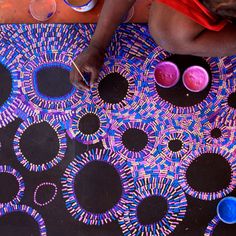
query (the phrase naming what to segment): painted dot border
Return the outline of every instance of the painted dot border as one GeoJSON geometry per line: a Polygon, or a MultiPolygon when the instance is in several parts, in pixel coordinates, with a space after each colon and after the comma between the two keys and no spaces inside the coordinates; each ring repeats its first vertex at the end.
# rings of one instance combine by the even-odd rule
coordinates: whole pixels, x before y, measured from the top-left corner
{"type": "Polygon", "coordinates": [[[80,105],[82,96],[84,93],[83,91],[73,88],[70,94],[65,95],[62,101],[62,97],[58,98],[51,98],[40,95],[38,90],[35,84],[35,74],[40,68],[50,66],[59,66],[68,70],[71,68],[71,59],[70,55],[64,52],[52,52],[48,51],[43,53],[39,55],[33,55],[25,64],[21,69],[20,74],[21,79],[22,83],[22,99],[25,99],[29,107],[37,113],[44,114],[46,113],[56,117],[60,117],[64,121],[70,119],[71,115],[71,110],[72,108],[80,105]]]}
{"type": "Polygon", "coordinates": [[[177,181],[173,181],[169,179],[145,178],[136,182],[136,188],[133,194],[133,202],[129,204],[129,208],[119,220],[119,223],[125,236],[134,235],[143,235],[147,236],[158,235],[169,235],[184,218],[186,212],[187,202],[185,195],[177,181]],[[160,196],[166,199],[168,203],[168,210],[166,214],[160,221],[155,224],[145,225],[140,224],[138,220],[137,211],[138,205],[146,198],[152,196],[160,196]]]}
{"type": "Polygon", "coordinates": [[[204,236],[213,236],[214,232],[214,230],[218,224],[219,224],[220,220],[218,216],[217,216],[215,217],[214,217],[210,223],[208,225],[205,231],[204,236]]]}
{"type": "Polygon", "coordinates": [[[221,106],[221,110],[220,114],[219,114],[222,120],[226,125],[230,125],[234,127],[236,126],[236,109],[229,106],[228,104],[228,100],[229,96],[233,93],[236,93],[236,80],[235,75],[236,77],[236,70],[232,77],[227,78],[225,82],[225,86],[222,90],[220,95],[217,99],[222,100],[221,106]]]}
{"type": "Polygon", "coordinates": [[[74,115],[73,115],[68,129],[67,130],[68,135],[73,139],[75,139],[79,142],[81,142],[88,145],[91,144],[95,144],[99,142],[107,136],[111,125],[108,117],[106,113],[107,112],[102,109],[97,107],[92,104],[87,104],[82,106],[76,110],[74,115]],[[95,133],[91,134],[85,134],[80,131],[78,127],[78,125],[80,121],[86,114],[94,114],[98,117],[100,122],[100,126],[98,130],[95,133]]]}
{"type": "Polygon", "coordinates": [[[136,66],[136,61],[129,60],[129,61],[119,58],[109,58],[109,61],[106,61],[99,75],[98,81],[94,85],[92,89],[92,100],[97,106],[107,110],[111,111],[111,115],[117,116],[117,112],[120,115],[126,113],[130,108],[133,109],[137,108],[139,103],[140,103],[141,97],[143,93],[143,89],[142,82],[139,70],[136,66]],[[101,80],[111,73],[118,73],[125,78],[128,82],[128,89],[126,97],[120,102],[116,104],[107,103],[100,97],[98,87],[101,80]]]}
{"type": "Polygon", "coordinates": [[[218,118],[213,123],[209,122],[209,121],[202,125],[201,131],[203,135],[204,142],[209,146],[213,145],[216,146],[226,146],[229,150],[233,148],[235,144],[234,140],[236,129],[234,133],[234,128],[230,126],[225,125],[225,123],[221,121],[223,120],[218,118]],[[211,131],[215,129],[216,128],[220,129],[221,133],[221,137],[217,138],[212,137],[211,135],[211,131]]]}
{"type": "Polygon", "coordinates": [[[8,98],[3,104],[0,108],[0,128],[4,127],[10,123],[10,122],[14,121],[17,116],[15,112],[20,102],[19,98],[20,90],[20,85],[18,77],[19,77],[18,67],[21,59],[21,55],[17,53],[17,51],[12,48],[12,46],[7,45],[1,41],[0,44],[0,53],[1,51],[0,60],[0,64],[2,64],[5,68],[9,70],[10,74],[11,74],[12,84],[11,92],[8,98]]]}
{"type": "Polygon", "coordinates": [[[191,132],[187,129],[180,129],[176,127],[172,126],[162,132],[159,139],[159,152],[166,156],[166,157],[170,162],[174,162],[178,163],[182,158],[184,158],[192,151],[199,148],[202,143],[202,141],[200,137],[191,132]],[[169,147],[169,142],[173,140],[180,140],[182,145],[181,149],[178,151],[172,151],[169,147]]]}
{"type": "Polygon", "coordinates": [[[34,209],[29,206],[23,205],[8,205],[0,209],[0,217],[16,212],[18,212],[25,213],[33,218],[38,225],[40,234],[40,236],[47,236],[46,226],[44,220],[40,214],[34,209]]]}
{"type": "Polygon", "coordinates": [[[36,188],[34,192],[34,203],[39,206],[42,207],[43,207],[51,203],[56,197],[58,191],[57,187],[55,183],[48,182],[44,182],[40,184],[36,187],[36,188]],[[37,195],[38,191],[41,187],[45,187],[43,186],[52,186],[54,189],[54,193],[52,197],[47,201],[43,203],[39,203],[37,200],[37,195]]]}
{"type": "Polygon", "coordinates": [[[2,166],[0,166],[0,174],[2,173],[6,173],[11,175],[15,177],[18,183],[19,187],[19,189],[16,195],[12,200],[7,203],[0,203],[0,208],[1,208],[7,205],[12,205],[20,203],[20,202],[24,195],[25,187],[24,181],[23,178],[19,172],[10,166],[4,165],[2,166]]]}
{"type": "Polygon", "coordinates": [[[103,144],[105,148],[110,149],[117,153],[121,154],[129,160],[133,160],[137,162],[142,161],[144,157],[147,158],[155,153],[157,149],[158,145],[158,140],[155,138],[159,135],[158,134],[162,132],[163,128],[161,125],[158,125],[150,120],[143,120],[142,122],[134,120],[128,119],[125,120],[122,119],[115,121],[111,127],[108,138],[107,138],[103,140],[103,144]],[[144,149],[138,152],[132,151],[127,149],[123,143],[122,139],[122,135],[128,130],[130,129],[132,128],[144,131],[145,133],[148,137],[148,142],[144,149]]]}
{"type": "Polygon", "coordinates": [[[116,219],[123,214],[123,212],[127,209],[127,205],[130,200],[131,194],[134,188],[134,185],[132,177],[131,172],[126,162],[122,159],[116,154],[111,152],[110,150],[95,149],[86,153],[76,157],[69,165],[66,170],[61,180],[63,197],[65,200],[67,210],[69,211],[73,218],[84,223],[88,225],[102,225],[112,221],[116,219]],[[76,197],[74,186],[74,181],[76,176],[81,169],[89,163],[94,161],[101,161],[107,163],[111,165],[116,169],[120,176],[123,190],[122,192],[122,196],[118,203],[112,208],[104,213],[98,214],[93,214],[83,209],[80,205],[76,197]]]}
{"type": "Polygon", "coordinates": [[[28,170],[34,172],[41,172],[46,171],[58,165],[62,160],[64,158],[67,147],[67,145],[66,132],[54,118],[47,116],[38,116],[34,117],[31,117],[21,123],[21,124],[16,132],[13,143],[13,146],[17,160],[28,170]],[[59,142],[59,148],[57,156],[55,157],[50,161],[45,163],[39,164],[34,164],[27,160],[27,157],[25,157],[21,150],[20,145],[20,141],[21,137],[23,134],[30,126],[38,124],[43,122],[47,122],[57,134],[57,135],[59,142]]]}
{"type": "Polygon", "coordinates": [[[216,147],[217,146],[207,147],[206,145],[206,147],[196,150],[192,153],[188,155],[185,159],[182,160],[179,166],[179,171],[178,173],[179,177],[178,179],[179,183],[185,192],[187,194],[195,198],[202,199],[200,200],[210,201],[222,198],[226,196],[231,192],[234,190],[236,183],[236,161],[232,154],[227,150],[222,148],[216,147]],[[195,190],[189,185],[186,177],[186,173],[188,169],[192,162],[200,156],[206,153],[211,153],[218,154],[224,157],[231,167],[231,180],[228,186],[225,188],[219,191],[215,192],[200,192],[195,190]]]}

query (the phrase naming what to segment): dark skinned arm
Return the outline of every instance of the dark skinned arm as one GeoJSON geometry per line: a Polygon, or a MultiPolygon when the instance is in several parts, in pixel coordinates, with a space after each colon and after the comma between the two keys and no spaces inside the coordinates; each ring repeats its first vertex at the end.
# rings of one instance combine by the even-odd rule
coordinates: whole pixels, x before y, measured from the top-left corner
{"type": "MultiPolygon", "coordinates": [[[[90,86],[97,80],[100,68],[102,67],[104,60],[105,50],[109,45],[113,35],[118,26],[121,22],[123,18],[128,12],[136,0],[105,0],[95,32],[91,40],[89,47],[83,52],[79,55],[75,62],[82,73],[86,72],[91,74],[90,86]]],[[[90,89],[85,84],[82,79],[79,75],[77,71],[73,67],[70,77],[72,83],[77,87],[83,89],[90,89]]]]}
{"type": "Polygon", "coordinates": [[[150,15],[150,30],[156,42],[165,49],[173,53],[180,54],[186,54],[205,57],[216,57],[227,56],[231,55],[236,54],[236,25],[228,24],[221,32],[210,31],[206,29],[202,26],[196,23],[181,13],[176,11],[162,3],[154,3],[151,10],[150,15]]]}

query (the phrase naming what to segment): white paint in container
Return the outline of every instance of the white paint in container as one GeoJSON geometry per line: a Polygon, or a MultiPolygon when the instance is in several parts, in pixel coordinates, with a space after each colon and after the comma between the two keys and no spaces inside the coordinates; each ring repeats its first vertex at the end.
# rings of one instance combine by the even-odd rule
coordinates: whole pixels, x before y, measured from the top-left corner
{"type": "Polygon", "coordinates": [[[89,11],[94,8],[97,2],[97,0],[88,0],[85,4],[77,5],[76,6],[76,1],[64,0],[65,3],[73,9],[78,12],[85,12],[89,11]]]}

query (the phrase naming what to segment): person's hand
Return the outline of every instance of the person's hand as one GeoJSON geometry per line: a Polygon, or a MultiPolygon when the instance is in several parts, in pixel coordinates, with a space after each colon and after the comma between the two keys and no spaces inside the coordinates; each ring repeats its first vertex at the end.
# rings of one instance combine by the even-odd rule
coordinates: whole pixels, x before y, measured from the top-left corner
{"type": "Polygon", "coordinates": [[[75,67],[72,62],[72,70],[70,74],[70,80],[71,82],[76,88],[84,90],[89,90],[89,89],[98,78],[99,74],[99,72],[104,62],[105,53],[103,50],[99,50],[98,48],[91,45],[81,53],[74,62],[83,75],[83,73],[88,73],[90,76],[90,80],[89,84],[86,84],[81,76],[75,67]]]}

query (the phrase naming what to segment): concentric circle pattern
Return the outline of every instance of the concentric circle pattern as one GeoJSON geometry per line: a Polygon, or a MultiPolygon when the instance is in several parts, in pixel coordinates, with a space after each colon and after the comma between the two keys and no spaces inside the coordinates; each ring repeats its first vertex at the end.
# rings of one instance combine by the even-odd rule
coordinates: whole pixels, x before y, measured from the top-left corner
{"type": "MultiPolygon", "coordinates": [[[[226,196],[231,192],[234,190],[236,181],[236,164],[235,166],[236,161],[234,157],[231,153],[226,150],[213,146],[209,147],[201,148],[193,152],[181,161],[179,168],[179,182],[185,193],[191,195],[192,197],[199,198],[199,199],[209,201],[225,197],[226,196]],[[187,178],[187,172],[191,164],[194,164],[194,160],[195,161],[199,158],[206,159],[204,158],[206,154],[214,154],[208,159],[212,159],[218,162],[218,158],[221,157],[226,161],[227,165],[231,169],[231,173],[227,173],[230,175],[230,180],[227,187],[226,185],[224,188],[215,192],[214,191],[210,192],[197,191],[192,187],[189,184],[187,178]]],[[[211,168],[210,165],[209,168],[211,168]]],[[[226,176],[223,177],[226,178],[226,176]]]]}
{"type": "Polygon", "coordinates": [[[31,117],[29,118],[20,125],[15,135],[14,142],[13,140],[13,145],[17,160],[29,171],[38,172],[46,171],[52,168],[60,163],[64,157],[67,147],[66,132],[54,118],[46,116],[45,117],[39,116],[35,117],[31,117]],[[25,156],[21,149],[20,144],[22,136],[27,129],[32,126],[35,125],[42,123],[42,122],[46,122],[56,133],[58,139],[59,147],[57,154],[53,159],[44,163],[36,164],[29,161],[27,156],[25,156]]]}
{"type": "Polygon", "coordinates": [[[4,82],[4,80],[8,80],[10,93],[7,97],[2,99],[2,95],[5,91],[7,89],[6,87],[1,89],[1,95],[0,99],[1,103],[0,110],[0,128],[1,128],[5,126],[11,122],[17,117],[16,112],[17,108],[21,102],[18,98],[20,92],[20,88],[19,73],[18,69],[19,65],[19,61],[20,61],[22,56],[15,51],[14,52],[14,48],[10,45],[5,45],[1,40],[0,45],[1,52],[0,57],[0,65],[4,67],[8,72],[10,77],[10,78],[3,79],[4,75],[2,71],[1,76],[1,82],[2,86],[8,86],[4,82]]]}
{"type": "Polygon", "coordinates": [[[114,151],[124,156],[128,160],[134,160],[137,162],[142,160],[147,159],[155,153],[157,149],[158,144],[158,140],[157,138],[163,127],[158,125],[150,120],[144,120],[141,122],[136,121],[127,119],[128,120],[123,120],[115,122],[111,128],[109,132],[109,136],[105,139],[103,143],[105,147],[114,151]]]}
{"type": "Polygon", "coordinates": [[[62,187],[63,196],[65,200],[67,209],[75,219],[81,221],[86,224],[91,225],[102,225],[108,222],[110,222],[122,215],[127,208],[127,204],[129,203],[132,192],[134,188],[133,185],[133,181],[130,170],[126,162],[116,154],[115,154],[108,150],[101,150],[97,149],[92,151],[76,157],[70,164],[67,168],[61,181],[63,188],[62,187]],[[107,163],[114,167],[119,175],[123,190],[122,195],[120,199],[117,204],[107,211],[103,213],[98,214],[94,214],[83,209],[80,205],[77,199],[75,191],[75,178],[78,173],[88,164],[95,161],[107,163]]]}
{"type": "Polygon", "coordinates": [[[25,182],[24,184],[23,178],[20,173],[11,167],[9,166],[0,166],[0,174],[5,173],[9,174],[15,177],[19,185],[19,189],[16,195],[10,202],[6,203],[1,203],[0,201],[0,208],[1,208],[7,205],[12,205],[20,203],[21,200],[24,194],[25,186],[25,182]]]}
{"type": "Polygon", "coordinates": [[[125,212],[123,217],[121,217],[119,221],[123,230],[124,235],[146,235],[150,236],[155,235],[169,235],[183,219],[185,215],[186,211],[187,201],[184,193],[179,185],[177,181],[173,181],[168,179],[158,179],[151,178],[147,179],[139,180],[136,184],[136,189],[133,196],[133,202],[129,205],[129,209],[125,212]],[[139,221],[137,214],[137,209],[140,204],[147,198],[154,196],[160,196],[166,199],[168,205],[168,209],[166,215],[159,221],[153,224],[149,225],[142,225],[139,221]]]}
{"type": "Polygon", "coordinates": [[[110,126],[110,122],[109,121],[108,116],[103,109],[97,107],[91,104],[87,103],[75,110],[75,114],[72,117],[69,128],[67,132],[71,138],[75,139],[85,144],[94,144],[100,141],[105,138],[108,134],[110,126]]]}
{"type": "Polygon", "coordinates": [[[128,63],[127,60],[118,58],[114,59],[110,57],[109,61],[106,61],[101,71],[99,76],[98,81],[94,86],[91,93],[93,103],[102,108],[106,110],[110,111],[110,116],[115,119],[118,116],[126,114],[136,110],[143,102],[143,84],[139,69],[136,64],[136,60],[131,60],[130,59],[128,63]],[[102,96],[105,92],[107,96],[102,96]],[[120,97],[116,96],[120,93],[120,97]]]}
{"type": "MultiPolygon", "coordinates": [[[[119,27],[106,50],[104,64],[97,78],[88,91],[83,91],[73,86],[70,81],[72,62],[87,48],[97,25],[87,24],[2,24],[0,28],[0,171],[1,182],[0,223],[1,234],[20,234],[20,225],[17,212],[26,216],[37,226],[38,234],[42,236],[50,235],[106,235],[145,236],[190,235],[196,227],[207,236],[214,235],[214,231],[226,226],[220,224],[218,217],[213,218],[218,200],[229,195],[235,196],[236,174],[236,57],[206,58],[187,55],[172,55],[157,45],[152,38],[146,25],[138,24],[126,24],[119,27]],[[198,93],[188,91],[182,82],[184,71],[194,65],[201,66],[208,72],[210,81],[206,89],[198,93]],[[165,89],[157,85],[155,75],[157,65],[164,61],[169,61],[176,64],[180,72],[180,79],[174,87],[165,89]]],[[[169,78],[168,73],[163,76],[169,78]]]]}

